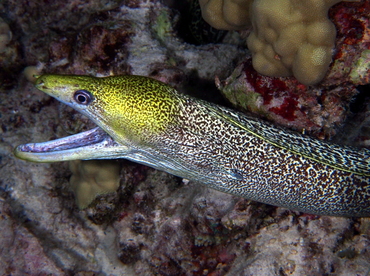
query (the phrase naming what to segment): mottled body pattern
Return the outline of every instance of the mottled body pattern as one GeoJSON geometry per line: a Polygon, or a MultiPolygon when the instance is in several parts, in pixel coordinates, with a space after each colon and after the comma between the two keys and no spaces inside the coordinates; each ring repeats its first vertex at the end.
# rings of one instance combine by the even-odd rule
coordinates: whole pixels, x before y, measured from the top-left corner
{"type": "MultiPolygon", "coordinates": [[[[108,150],[99,154],[82,153],[78,156],[54,159],[57,153],[46,161],[99,158],[125,158],[204,184],[218,190],[261,202],[284,207],[309,213],[340,216],[370,216],[370,203],[369,166],[370,151],[366,149],[356,149],[330,144],[279,128],[255,118],[178,93],[175,89],[155,80],[139,76],[121,76],[102,78],[83,76],[70,76],[44,75],[39,78],[35,86],[86,115],[114,139],[109,146],[115,147],[112,151],[108,150]],[[89,91],[92,97],[92,103],[83,106],[73,102],[73,93],[81,89],[89,91]]],[[[32,146],[20,146],[15,153],[22,158],[41,162],[29,152],[30,147],[39,153],[42,149],[50,146],[32,144],[32,146]]]]}
{"type": "MultiPolygon", "coordinates": [[[[300,146],[307,149],[319,143],[322,148],[326,149],[323,153],[331,157],[328,152],[328,148],[333,147],[342,151],[336,152],[337,158],[353,163],[340,155],[346,153],[365,158],[368,151],[364,149],[360,152],[325,143],[277,128],[251,117],[233,112],[234,118],[225,117],[227,110],[210,104],[191,99],[184,102],[179,120],[181,124],[169,129],[166,133],[166,139],[158,140],[168,157],[184,164],[189,164],[186,171],[200,173],[203,177],[201,182],[221,191],[245,197],[257,201],[310,213],[344,216],[350,216],[356,214],[360,216],[368,216],[370,212],[370,188],[368,176],[340,170],[306,157],[302,153],[298,154],[270,143],[258,136],[266,137],[274,135],[273,140],[277,143],[283,133],[294,148],[298,149],[294,142],[300,141],[300,146]],[[253,125],[254,134],[239,127],[242,123],[244,126],[253,125]]],[[[345,163],[336,163],[335,166],[339,167],[345,163]]],[[[314,159],[326,159],[316,155],[314,159]]],[[[195,177],[183,175],[191,179],[195,177]]]]}

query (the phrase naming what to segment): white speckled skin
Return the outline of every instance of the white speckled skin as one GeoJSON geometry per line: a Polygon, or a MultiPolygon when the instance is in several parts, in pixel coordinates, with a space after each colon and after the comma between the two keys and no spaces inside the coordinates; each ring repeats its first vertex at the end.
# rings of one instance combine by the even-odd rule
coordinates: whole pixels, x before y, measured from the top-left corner
{"type": "MultiPolygon", "coordinates": [[[[69,105],[86,115],[99,125],[108,135],[103,134],[99,142],[92,139],[82,139],[84,134],[79,134],[79,141],[89,141],[88,145],[83,143],[72,146],[71,138],[63,138],[70,141],[56,151],[50,151],[55,142],[26,145],[17,148],[16,153],[19,157],[32,161],[42,162],[81,159],[114,158],[126,158],[211,187],[218,190],[261,202],[314,214],[338,216],[359,217],[370,216],[370,187],[369,183],[370,151],[366,149],[356,149],[330,144],[297,134],[234,111],[177,93],[174,89],[156,80],[138,76],[121,76],[102,78],[97,78],[86,76],[71,76],[43,75],[38,80],[36,86],[41,90],[69,105]],[[91,99],[82,104],[76,103],[76,95],[80,90],[91,99]]],[[[86,136],[102,131],[88,131],[86,136]]],[[[58,139],[58,146],[64,140],[58,139]]]]}

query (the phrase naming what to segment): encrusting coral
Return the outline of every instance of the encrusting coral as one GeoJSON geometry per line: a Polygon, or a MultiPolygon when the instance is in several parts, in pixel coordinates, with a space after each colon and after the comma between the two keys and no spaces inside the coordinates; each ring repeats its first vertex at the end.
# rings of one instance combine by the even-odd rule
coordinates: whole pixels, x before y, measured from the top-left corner
{"type": "Polygon", "coordinates": [[[334,47],[336,32],[335,28],[327,16],[329,8],[341,0],[311,0],[307,1],[297,0],[271,0],[237,1],[233,0],[227,1],[216,0],[210,1],[199,0],[201,4],[202,14],[206,21],[215,28],[233,30],[239,30],[247,27],[250,19],[253,29],[247,40],[247,44],[252,54],[254,69],[261,74],[273,77],[284,77],[293,76],[304,85],[313,85],[319,83],[324,77],[332,59],[332,51],[334,47]],[[234,22],[227,25],[221,22],[234,22]]]}
{"type": "Polygon", "coordinates": [[[120,166],[118,162],[114,160],[76,160],[69,163],[70,170],[73,172],[70,180],[70,184],[76,198],[76,202],[79,208],[82,209],[86,208],[97,196],[114,192],[118,189],[120,178],[119,171],[120,173],[120,166]]]}

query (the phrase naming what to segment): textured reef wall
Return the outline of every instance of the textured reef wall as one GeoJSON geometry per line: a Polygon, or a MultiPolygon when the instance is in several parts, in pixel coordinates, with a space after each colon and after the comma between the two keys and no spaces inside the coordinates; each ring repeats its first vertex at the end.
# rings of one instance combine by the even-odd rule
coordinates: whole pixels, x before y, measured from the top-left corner
{"type": "Polygon", "coordinates": [[[28,163],[17,159],[11,154],[15,146],[22,143],[47,141],[91,128],[93,124],[69,108],[65,107],[33,87],[32,82],[34,73],[89,74],[99,76],[114,74],[136,74],[154,77],[200,98],[227,105],[214,83],[214,78],[221,91],[234,105],[295,129],[304,130],[317,137],[330,137],[343,130],[338,128],[348,116],[353,120],[345,125],[346,135],[338,140],[366,145],[368,141],[367,110],[362,104],[368,96],[364,85],[360,94],[356,86],[369,84],[369,1],[339,3],[328,11],[337,32],[336,46],[327,76],[316,86],[303,85],[292,77],[265,77],[254,70],[244,42],[251,30],[244,29],[226,34],[207,27],[202,29],[202,41],[192,44],[184,41],[195,41],[188,35],[203,24],[198,16],[195,26],[188,19],[201,13],[187,2],[133,1],[22,1],[5,0],[0,3],[0,234],[0,275],[273,275],[367,275],[370,270],[370,220],[366,218],[357,219],[313,216],[266,205],[222,193],[147,167],[122,160],[114,161],[114,169],[119,168],[119,186],[117,192],[97,197],[89,207],[81,211],[76,204],[69,163],[41,164],[28,163]],[[361,112],[355,113],[353,102],[361,112]],[[201,44],[210,40],[218,43],[201,44]]]}

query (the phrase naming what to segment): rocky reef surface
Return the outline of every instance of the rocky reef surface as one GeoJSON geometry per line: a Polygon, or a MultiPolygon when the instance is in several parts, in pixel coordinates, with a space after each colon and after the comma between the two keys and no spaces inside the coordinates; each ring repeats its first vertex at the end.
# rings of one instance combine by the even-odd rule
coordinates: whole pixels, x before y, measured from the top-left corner
{"type": "MultiPolygon", "coordinates": [[[[86,1],[82,0],[54,1],[22,1],[5,0],[0,3],[2,49],[0,53],[0,188],[0,275],[220,275],[368,275],[370,271],[370,220],[366,218],[341,218],[309,215],[263,204],[219,192],[150,168],[124,160],[115,161],[120,165],[120,184],[117,192],[97,197],[87,209],[79,210],[70,182],[71,173],[68,163],[36,164],[15,159],[13,152],[14,147],[22,143],[47,141],[94,127],[91,122],[33,87],[32,73],[89,74],[99,76],[114,74],[139,74],[153,77],[177,87],[180,91],[221,104],[228,105],[214,84],[215,76],[219,81],[219,88],[226,92],[226,85],[235,85],[233,91],[240,90],[241,81],[248,92],[247,103],[243,108],[296,129],[304,129],[318,137],[331,137],[348,116],[353,120],[345,125],[351,144],[355,140],[367,145],[367,108],[360,103],[366,102],[366,86],[362,86],[360,94],[355,86],[368,84],[369,59],[369,32],[359,41],[358,31],[370,21],[366,16],[356,21],[357,27],[337,30],[345,44],[336,42],[351,50],[337,52],[329,74],[323,82],[325,89],[300,85],[290,78],[270,78],[269,82],[248,66],[248,52],[243,43],[243,31],[226,35],[223,43],[195,45],[185,42],[184,11],[187,7],[168,1],[86,1]],[[268,88],[270,83],[285,87],[296,85],[296,90],[279,93],[272,89],[252,88],[264,92],[256,95],[245,81],[245,72],[268,88]],[[338,86],[349,87],[343,94],[334,94],[338,86]],[[345,71],[347,64],[359,71],[345,71]],[[352,111],[353,102],[357,104],[359,112],[352,111]],[[274,117],[259,111],[270,110],[274,117]],[[362,45],[361,52],[352,45],[362,45]],[[260,110],[254,109],[256,101],[260,110]],[[349,77],[343,78],[342,71],[349,77]]],[[[350,3],[340,3],[329,11],[332,20],[345,9],[352,11],[350,3]]],[[[334,25],[352,26],[341,16],[334,25]]],[[[351,4],[369,8],[368,0],[351,4]]],[[[240,108],[240,103],[229,100],[240,108]]]]}

